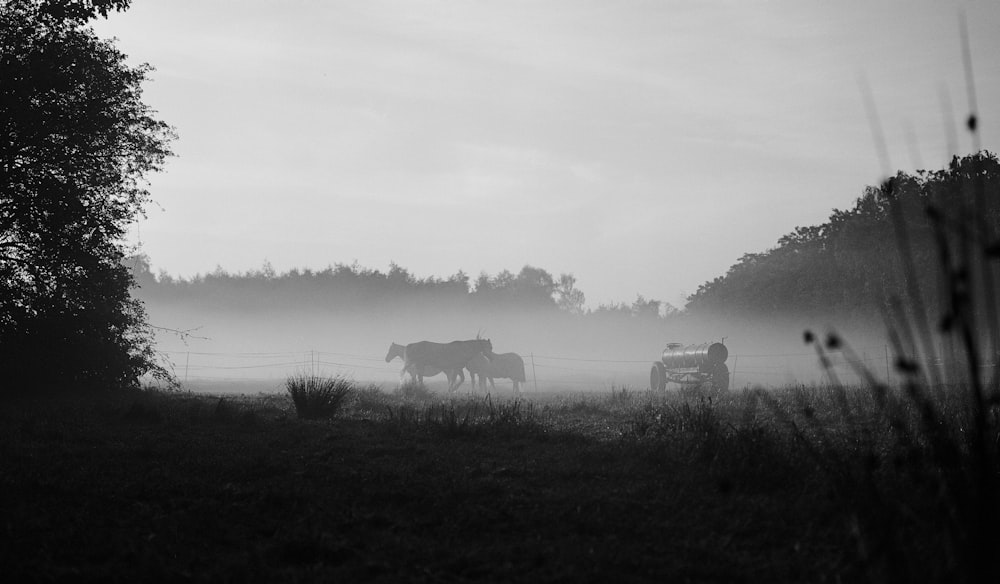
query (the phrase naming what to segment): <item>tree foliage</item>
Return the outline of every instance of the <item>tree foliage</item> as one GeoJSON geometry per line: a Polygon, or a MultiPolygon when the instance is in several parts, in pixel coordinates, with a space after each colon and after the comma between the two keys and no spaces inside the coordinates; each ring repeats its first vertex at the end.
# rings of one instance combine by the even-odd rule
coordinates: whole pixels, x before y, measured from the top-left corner
{"type": "Polygon", "coordinates": [[[893,298],[904,298],[912,283],[931,307],[941,302],[937,276],[941,264],[939,235],[955,239],[959,232],[937,222],[926,212],[929,207],[947,210],[958,224],[970,226],[981,222],[994,234],[1000,226],[1000,164],[993,153],[983,152],[953,159],[947,168],[935,171],[901,172],[881,185],[867,187],[851,210],[835,210],[826,224],[799,228],[779,239],[777,246],[763,253],[747,253],[722,276],[706,283],[688,298],[687,311],[722,315],[775,316],[781,314],[818,315],[840,315],[869,318],[884,314],[893,298]],[[911,283],[901,265],[901,251],[909,255],[918,270],[911,283]],[[971,216],[977,193],[985,198],[981,217],[971,216]]]}
{"type": "Polygon", "coordinates": [[[128,1],[93,1],[47,0],[35,2],[17,0],[0,4],[0,240],[0,363],[6,373],[38,382],[121,386],[156,366],[142,304],[130,297],[131,273],[122,263],[125,253],[123,239],[128,225],[137,219],[149,197],[145,181],[146,174],[161,169],[174,133],[141,101],[141,86],[151,69],[147,65],[131,68],[111,41],[100,40],[84,22],[98,14],[127,7],[128,1]]]}
{"type": "Polygon", "coordinates": [[[153,275],[148,257],[136,255],[127,261],[139,286],[138,295],[147,302],[158,305],[182,305],[192,308],[249,312],[263,310],[355,312],[369,310],[384,314],[397,309],[404,312],[417,308],[446,312],[527,313],[538,312],[578,317],[660,319],[676,314],[678,310],[666,303],[639,295],[633,304],[603,305],[594,310],[585,308],[585,295],[576,285],[576,278],[571,274],[562,274],[557,278],[542,268],[524,266],[517,274],[505,269],[494,275],[481,273],[473,283],[462,270],[446,278],[419,278],[397,264],[391,264],[387,273],[354,264],[338,264],[319,271],[293,269],[284,273],[277,273],[267,262],[259,269],[241,273],[230,273],[219,268],[212,273],[185,279],[165,273],[153,275]]]}
{"type": "Polygon", "coordinates": [[[585,296],[583,292],[576,288],[576,278],[571,274],[561,274],[559,280],[559,282],[556,288],[557,298],[556,302],[559,308],[564,311],[571,314],[583,314],[585,310],[585,296]]]}
{"type": "Polygon", "coordinates": [[[16,1],[11,4],[32,5],[37,6],[39,13],[56,22],[82,23],[94,18],[99,15],[105,17],[112,11],[123,11],[129,7],[131,0],[62,0],[16,1]]]}

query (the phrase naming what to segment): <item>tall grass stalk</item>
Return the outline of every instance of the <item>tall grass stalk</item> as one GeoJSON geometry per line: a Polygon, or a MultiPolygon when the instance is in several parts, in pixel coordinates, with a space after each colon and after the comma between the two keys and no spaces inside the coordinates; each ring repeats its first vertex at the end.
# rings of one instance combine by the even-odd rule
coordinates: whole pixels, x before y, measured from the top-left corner
{"type": "MultiPolygon", "coordinates": [[[[840,351],[867,382],[872,411],[852,408],[842,385],[834,390],[842,423],[850,429],[848,455],[832,446],[839,440],[828,429],[837,425],[818,420],[806,403],[796,413],[782,412],[798,441],[828,474],[856,540],[860,565],[869,578],[877,581],[1000,582],[1000,451],[1000,374],[1000,320],[994,284],[1000,249],[997,227],[1000,192],[987,192],[983,171],[971,172],[954,158],[946,187],[925,196],[899,189],[895,176],[884,181],[881,190],[889,206],[904,283],[900,292],[888,298],[886,320],[899,386],[879,382],[835,332],[822,341],[807,330],[805,341],[815,346],[821,365],[832,374],[828,352],[840,351]],[[936,247],[938,266],[918,266],[914,258],[916,240],[911,230],[916,221],[913,204],[921,204],[936,247]],[[937,316],[918,284],[929,269],[936,270],[941,298],[937,316]],[[940,364],[957,355],[962,366],[940,364]]],[[[870,110],[874,133],[884,167],[889,168],[877,116],[870,110]]],[[[973,107],[966,124],[978,149],[977,115],[973,107]]],[[[970,103],[974,103],[967,39],[963,30],[970,103]]],[[[979,169],[974,158],[970,168],[979,169]]]]}

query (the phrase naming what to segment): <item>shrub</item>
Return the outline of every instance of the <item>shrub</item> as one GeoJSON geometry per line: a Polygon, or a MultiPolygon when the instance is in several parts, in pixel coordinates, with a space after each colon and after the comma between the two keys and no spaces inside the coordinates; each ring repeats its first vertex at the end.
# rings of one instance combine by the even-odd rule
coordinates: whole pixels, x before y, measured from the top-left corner
{"type": "Polygon", "coordinates": [[[355,393],[355,383],[341,376],[323,377],[302,374],[293,376],[287,379],[285,385],[295,407],[298,416],[302,419],[321,419],[333,417],[341,411],[349,397],[355,393]]]}

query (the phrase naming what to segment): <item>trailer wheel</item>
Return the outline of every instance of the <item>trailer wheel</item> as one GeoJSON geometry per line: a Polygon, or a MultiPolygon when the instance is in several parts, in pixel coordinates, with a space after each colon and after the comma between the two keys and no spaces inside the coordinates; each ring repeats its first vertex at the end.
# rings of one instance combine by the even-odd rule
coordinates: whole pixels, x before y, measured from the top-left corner
{"type": "Polygon", "coordinates": [[[663,392],[666,387],[666,368],[662,362],[654,362],[650,372],[650,390],[663,392]]]}
{"type": "Polygon", "coordinates": [[[712,385],[714,390],[719,393],[728,391],[730,382],[730,373],[725,363],[719,363],[714,369],[712,377],[712,385]]]}

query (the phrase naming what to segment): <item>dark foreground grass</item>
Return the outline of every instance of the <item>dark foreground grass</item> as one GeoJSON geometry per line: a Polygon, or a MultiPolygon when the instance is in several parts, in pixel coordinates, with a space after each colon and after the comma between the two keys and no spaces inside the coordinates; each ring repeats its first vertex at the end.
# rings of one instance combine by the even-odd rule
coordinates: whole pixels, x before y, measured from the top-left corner
{"type": "MultiPolygon", "coordinates": [[[[530,402],[389,395],[365,387],[336,420],[300,421],[288,396],[226,398],[156,393],[6,402],[0,412],[0,562],[11,581],[601,581],[795,582],[808,581],[866,581],[879,574],[858,550],[857,509],[811,453],[801,447],[789,423],[752,393],[734,394],[716,402],[622,390],[604,398],[536,405],[530,402]]],[[[928,489],[901,492],[900,502],[917,510],[928,489]]],[[[851,439],[829,444],[853,470],[851,439]]],[[[773,394],[793,413],[801,411],[790,390],[773,394]]],[[[907,479],[887,465],[884,486],[907,479]]],[[[934,544],[928,533],[919,532],[915,547],[934,544]]]]}

